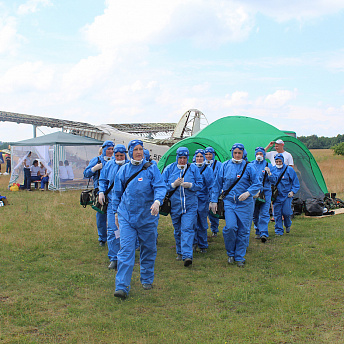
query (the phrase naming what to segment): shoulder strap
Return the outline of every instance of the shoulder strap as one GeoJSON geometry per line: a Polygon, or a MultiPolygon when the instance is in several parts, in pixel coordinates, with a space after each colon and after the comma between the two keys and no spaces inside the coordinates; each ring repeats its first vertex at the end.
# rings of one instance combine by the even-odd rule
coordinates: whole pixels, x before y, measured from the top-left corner
{"type": "Polygon", "coordinates": [[[104,192],[104,195],[107,195],[112,189],[114,185],[114,181],[113,181],[109,188],[104,192]]]}
{"type": "MultiPolygon", "coordinates": [[[[263,188],[264,186],[264,185],[266,178],[267,173],[265,170],[264,175],[263,182],[262,183],[263,188]]],[[[266,162],[266,168],[268,166],[268,162],[266,162]]]]}
{"type": "MultiPolygon", "coordinates": [[[[97,169],[98,179],[100,178],[100,171],[102,169],[99,169],[98,171],[97,169]]],[[[98,157],[97,164],[101,163],[101,159],[100,161],[99,155],[98,157]]]]}
{"type": "MultiPolygon", "coordinates": [[[[177,186],[175,189],[174,189],[166,195],[169,199],[170,198],[178,188],[177,186]]],[[[184,177],[186,173],[186,172],[191,164],[189,163],[188,163],[186,168],[182,176],[183,179],[184,177]]]]}
{"type": "Polygon", "coordinates": [[[239,178],[237,178],[237,179],[230,187],[230,188],[223,192],[223,198],[227,196],[227,195],[234,187],[239,181],[243,175],[245,171],[248,164],[248,162],[246,162],[246,163],[239,178]]]}
{"type": "Polygon", "coordinates": [[[207,167],[207,165],[205,164],[201,172],[200,171],[201,176],[202,174],[205,170],[207,167]]]}
{"type": "Polygon", "coordinates": [[[217,160],[214,160],[213,165],[212,166],[214,172],[215,169],[215,165],[216,167],[217,160]]]}
{"type": "Polygon", "coordinates": [[[288,164],[286,167],[279,177],[275,185],[277,188],[277,186],[280,182],[282,178],[288,167],[288,164]]]}
{"type": "Polygon", "coordinates": [[[124,192],[126,188],[130,181],[132,181],[141,171],[145,170],[153,164],[149,162],[146,162],[141,169],[142,170],[140,170],[132,175],[126,182],[126,184],[125,184],[123,192],[124,192]]]}

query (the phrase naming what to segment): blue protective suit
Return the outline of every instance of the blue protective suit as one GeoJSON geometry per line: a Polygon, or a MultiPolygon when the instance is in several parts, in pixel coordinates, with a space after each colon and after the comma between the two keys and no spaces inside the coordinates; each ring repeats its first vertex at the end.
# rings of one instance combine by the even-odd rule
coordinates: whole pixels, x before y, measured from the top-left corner
{"type": "MultiPolygon", "coordinates": [[[[279,169],[275,166],[273,166],[272,171],[276,178],[276,182],[287,166],[287,169],[278,185],[277,184],[278,194],[277,198],[273,204],[273,212],[275,220],[275,234],[280,235],[284,234],[282,215],[284,218],[284,225],[286,228],[290,228],[292,223],[291,219],[292,211],[292,197],[288,197],[288,193],[292,190],[294,194],[297,193],[300,187],[299,181],[297,175],[295,171],[292,167],[284,165],[283,163],[283,167],[279,169]]],[[[281,153],[275,156],[275,161],[280,157],[281,153]]]]}
{"type": "MultiPolygon", "coordinates": [[[[273,166],[264,159],[263,161],[259,161],[255,160],[251,162],[252,165],[255,169],[259,180],[262,185],[260,191],[264,191],[266,203],[255,203],[253,217],[253,221],[256,235],[269,237],[268,230],[268,224],[270,220],[270,216],[269,212],[271,201],[271,184],[275,184],[276,180],[276,176],[271,172],[270,177],[265,170],[266,166],[270,168],[270,172],[273,166]],[[264,185],[262,184],[264,180],[264,185]]],[[[263,153],[265,159],[265,152],[263,148],[263,153]]],[[[260,151],[259,149],[255,152],[260,151]]]]}
{"type": "MultiPolygon", "coordinates": [[[[199,247],[200,249],[204,249],[208,248],[207,232],[208,226],[207,218],[209,211],[209,205],[210,193],[212,185],[214,181],[214,174],[212,170],[211,166],[205,164],[202,166],[198,166],[195,164],[197,168],[198,168],[202,178],[202,186],[200,190],[196,192],[198,201],[197,218],[195,228],[194,245],[199,247]]],[[[195,157],[199,152],[204,150],[196,150],[195,157]]]]}
{"type": "MultiPolygon", "coordinates": [[[[195,229],[195,223],[197,218],[198,200],[196,192],[202,189],[202,179],[198,167],[191,163],[184,176],[184,182],[192,182],[192,188],[185,188],[179,185],[170,199],[171,201],[171,217],[174,229],[174,235],[176,243],[176,250],[177,254],[182,255],[183,260],[193,258],[193,244],[195,229]]],[[[175,162],[167,166],[163,173],[163,178],[167,188],[167,193],[173,190],[172,184],[175,180],[183,175],[184,170],[179,169],[177,162],[175,162]]]]}
{"type": "MultiPolygon", "coordinates": [[[[120,239],[118,235],[116,236],[116,232],[118,229],[115,223],[115,215],[113,211],[112,212],[114,197],[114,186],[107,195],[108,201],[107,224],[107,234],[108,256],[110,261],[117,261],[117,256],[120,246],[120,239]]],[[[111,159],[105,166],[101,171],[99,181],[99,192],[103,192],[105,193],[108,189],[114,183],[115,177],[119,170],[123,165],[117,164],[115,159],[111,159]]],[[[115,146],[114,151],[114,155],[118,152],[125,154],[126,150],[125,146],[120,144],[115,146]]],[[[125,157],[125,163],[128,163],[127,157],[125,157]]]]}
{"type": "MultiPolygon", "coordinates": [[[[228,257],[234,257],[234,261],[245,261],[246,250],[248,245],[250,229],[252,221],[253,211],[254,205],[252,196],[256,194],[260,190],[261,186],[254,167],[250,164],[248,164],[245,172],[240,180],[224,199],[225,215],[226,226],[223,229],[223,236],[228,257]],[[250,192],[250,196],[244,201],[239,201],[238,197],[246,191],[250,192]]],[[[245,159],[240,163],[235,163],[230,160],[223,163],[215,179],[212,189],[211,198],[211,202],[217,203],[221,190],[227,190],[241,174],[246,163],[245,159]]]]}
{"type": "MultiPolygon", "coordinates": [[[[130,285],[135,259],[135,247],[137,238],[139,239],[140,249],[140,280],[142,284],[152,284],[154,279],[154,267],[157,250],[156,245],[157,229],[159,216],[152,216],[150,208],[155,200],[157,200],[162,203],[166,193],[166,188],[159,170],[155,164],[142,171],[124,188],[126,181],[134,174],[142,168],[146,161],[144,158],[140,165],[126,164],[120,169],[115,178],[115,193],[113,205],[113,211],[118,214],[118,218],[120,231],[120,249],[118,253],[118,269],[116,277],[116,291],[123,290],[128,293],[130,289],[130,285]]],[[[142,144],[142,141],[135,140],[133,145],[142,144]]],[[[132,150],[129,142],[129,154],[132,159],[132,150]]]]}
{"type": "MultiPolygon", "coordinates": [[[[99,163],[102,163],[102,169],[106,166],[107,161],[104,158],[106,151],[108,147],[114,146],[113,141],[105,141],[102,146],[103,148],[102,155],[95,157],[91,159],[89,164],[84,171],[84,178],[93,178],[94,189],[99,189],[99,179],[101,171],[102,170],[98,170],[92,173],[92,168],[99,163]]],[[[96,211],[96,220],[98,232],[98,241],[106,243],[107,239],[107,214],[102,214],[96,211]]]]}

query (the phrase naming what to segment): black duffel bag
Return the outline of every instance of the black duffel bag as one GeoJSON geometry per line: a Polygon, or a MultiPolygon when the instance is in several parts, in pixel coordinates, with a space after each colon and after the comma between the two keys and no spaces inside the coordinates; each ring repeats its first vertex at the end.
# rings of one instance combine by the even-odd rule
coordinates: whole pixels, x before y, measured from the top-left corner
{"type": "Polygon", "coordinates": [[[301,215],[303,211],[303,203],[302,199],[298,198],[293,198],[292,203],[293,215],[301,215]]]}
{"type": "Polygon", "coordinates": [[[264,191],[262,191],[264,190],[260,191],[257,197],[255,202],[257,203],[255,204],[261,204],[266,203],[266,200],[264,191]]]}
{"type": "Polygon", "coordinates": [[[169,194],[167,194],[164,199],[162,204],[160,206],[159,210],[159,214],[166,216],[170,214],[171,210],[171,201],[168,195],[169,194]]]}
{"type": "Polygon", "coordinates": [[[82,205],[85,209],[87,205],[91,205],[93,204],[94,196],[94,189],[88,189],[88,188],[90,181],[90,177],[87,184],[87,189],[82,191],[80,197],[80,205],[82,205]]]}
{"type": "Polygon", "coordinates": [[[317,198],[309,198],[305,200],[304,205],[305,215],[310,216],[321,216],[323,215],[324,207],[324,203],[323,199],[317,198]]]}

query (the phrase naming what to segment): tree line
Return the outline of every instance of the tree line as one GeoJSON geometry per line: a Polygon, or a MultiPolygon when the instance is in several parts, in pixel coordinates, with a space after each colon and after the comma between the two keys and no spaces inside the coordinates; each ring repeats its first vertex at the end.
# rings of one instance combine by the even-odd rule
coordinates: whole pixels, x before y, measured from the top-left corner
{"type": "Polygon", "coordinates": [[[329,149],[343,142],[344,142],[344,135],[339,134],[335,137],[323,137],[325,136],[318,137],[317,135],[303,136],[299,136],[297,137],[301,142],[305,144],[305,146],[309,149],[329,149]]]}

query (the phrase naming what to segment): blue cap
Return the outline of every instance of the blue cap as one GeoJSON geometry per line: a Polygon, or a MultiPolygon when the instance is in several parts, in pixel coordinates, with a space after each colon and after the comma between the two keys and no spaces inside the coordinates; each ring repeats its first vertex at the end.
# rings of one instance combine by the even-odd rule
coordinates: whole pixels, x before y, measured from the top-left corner
{"type": "Polygon", "coordinates": [[[186,156],[188,159],[189,155],[189,151],[188,148],[184,147],[179,147],[176,152],[176,160],[178,163],[178,158],[181,157],[186,156]]]}
{"type": "Polygon", "coordinates": [[[278,154],[274,156],[275,161],[275,163],[277,159],[283,160],[282,161],[284,164],[284,158],[283,154],[279,153],[278,154]]]}
{"type": "Polygon", "coordinates": [[[143,142],[140,140],[131,140],[128,145],[128,153],[130,158],[133,158],[133,151],[134,147],[138,146],[136,145],[141,145],[143,148],[143,142]]]}
{"type": "Polygon", "coordinates": [[[194,163],[196,160],[196,156],[200,153],[201,153],[204,159],[204,161],[206,160],[205,155],[205,151],[202,149],[197,149],[195,152],[194,157],[194,161],[193,159],[194,163]]]}
{"type": "MultiPolygon", "coordinates": [[[[235,145],[234,143],[231,149],[231,153],[233,158],[233,153],[236,148],[237,148],[243,151],[244,154],[245,150],[245,149],[243,144],[239,143],[235,143],[235,145]]],[[[247,156],[247,153],[246,154],[247,156]]]]}
{"type": "Polygon", "coordinates": [[[266,157],[266,153],[264,148],[262,147],[256,147],[255,151],[255,155],[257,155],[257,152],[259,152],[263,153],[264,159],[266,157]]]}
{"type": "Polygon", "coordinates": [[[106,151],[109,147],[113,147],[115,146],[113,141],[109,140],[106,140],[102,145],[103,150],[102,151],[102,155],[104,156],[106,155],[106,151]]]}
{"type": "Polygon", "coordinates": [[[215,151],[213,147],[208,147],[203,151],[206,153],[212,153],[212,160],[216,159],[215,158],[215,151]]]}

